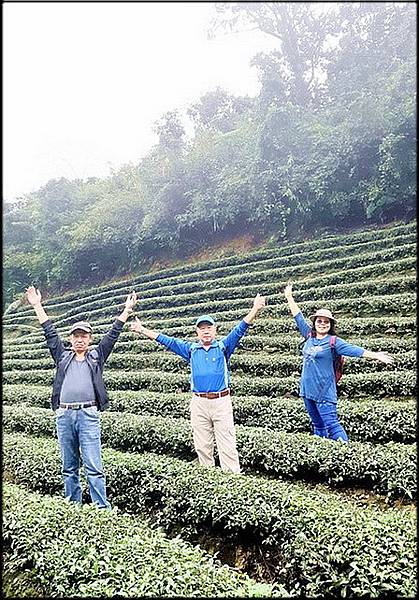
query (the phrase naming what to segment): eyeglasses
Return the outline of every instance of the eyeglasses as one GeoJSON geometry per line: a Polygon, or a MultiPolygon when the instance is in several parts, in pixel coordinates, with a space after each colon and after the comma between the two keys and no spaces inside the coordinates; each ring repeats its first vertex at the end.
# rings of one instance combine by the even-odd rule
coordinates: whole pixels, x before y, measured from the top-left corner
{"type": "Polygon", "coordinates": [[[329,319],[325,319],[317,318],[316,321],[316,323],[321,324],[326,324],[326,325],[330,323],[330,320],[329,319]]]}

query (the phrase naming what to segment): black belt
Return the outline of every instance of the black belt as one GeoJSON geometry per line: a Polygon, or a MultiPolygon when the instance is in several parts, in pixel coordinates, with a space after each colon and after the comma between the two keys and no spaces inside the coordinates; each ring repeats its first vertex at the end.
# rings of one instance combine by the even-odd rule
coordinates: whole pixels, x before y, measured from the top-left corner
{"type": "Polygon", "coordinates": [[[59,408],[70,409],[78,409],[90,407],[94,406],[98,406],[96,402],[90,402],[88,403],[73,403],[61,404],[60,403],[59,408]]]}
{"type": "Polygon", "coordinates": [[[210,399],[214,399],[226,396],[230,394],[230,389],[226,389],[219,392],[211,392],[203,393],[193,392],[195,396],[204,397],[210,399]]]}

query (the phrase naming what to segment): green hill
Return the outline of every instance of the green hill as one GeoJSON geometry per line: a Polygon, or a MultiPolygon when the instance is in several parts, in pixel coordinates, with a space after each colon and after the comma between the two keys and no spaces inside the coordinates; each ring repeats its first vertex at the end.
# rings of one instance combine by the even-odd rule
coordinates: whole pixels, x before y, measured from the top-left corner
{"type": "MultiPolygon", "coordinates": [[[[218,577],[220,595],[284,594],[314,596],[374,596],[391,593],[407,597],[415,596],[415,539],[416,449],[414,443],[416,427],[416,224],[411,223],[309,240],[171,267],[103,285],[48,298],[43,305],[64,338],[72,322],[87,319],[92,323],[96,342],[121,311],[128,291],[135,289],[140,299],[135,312],[148,327],[190,340],[194,339],[194,322],[199,314],[212,313],[218,324],[218,335],[223,335],[247,313],[257,292],[267,296],[267,304],[231,359],[232,386],[239,453],[244,473],[239,476],[196,465],[188,420],[189,384],[187,364],[155,343],[137,336],[126,325],[104,370],[111,408],[101,416],[109,497],[113,505],[130,515],[129,528],[137,518],[143,527],[162,526],[169,537],[177,535],[190,543],[198,543],[267,587],[258,589],[254,581],[240,579],[216,566],[217,577],[205,566],[202,578],[218,577]],[[288,280],[294,281],[295,298],[306,317],[316,308],[327,307],[337,315],[337,334],[372,351],[387,350],[397,359],[390,367],[374,361],[348,359],[340,386],[338,412],[351,440],[347,446],[313,436],[297,390],[301,365],[299,349],[300,338],[282,292],[288,280]]],[[[16,522],[7,521],[6,564],[11,571],[21,561],[28,560],[31,584],[38,595],[50,592],[52,565],[43,572],[32,556],[56,556],[38,535],[31,546],[28,518],[36,529],[36,498],[30,493],[27,510],[24,489],[48,495],[62,494],[59,458],[54,431],[54,415],[48,406],[54,367],[32,307],[23,304],[10,309],[3,319],[4,470],[7,481],[20,486],[7,494],[9,516],[16,507],[16,522]]],[[[186,555],[166,541],[159,541],[165,552],[187,563],[210,560],[207,555],[186,555]]],[[[189,588],[166,583],[159,592],[174,596],[189,588]]],[[[61,549],[63,556],[75,556],[72,536],[66,536],[61,549]]],[[[115,528],[115,536],[125,525],[116,514],[113,522],[97,526],[115,528]]],[[[56,513],[56,505],[45,503],[39,517],[56,513]]],[[[147,540],[148,553],[158,543],[147,540]]],[[[72,581],[72,593],[77,595],[77,585],[72,581]]],[[[71,515],[65,516],[70,528],[71,515]]]]}

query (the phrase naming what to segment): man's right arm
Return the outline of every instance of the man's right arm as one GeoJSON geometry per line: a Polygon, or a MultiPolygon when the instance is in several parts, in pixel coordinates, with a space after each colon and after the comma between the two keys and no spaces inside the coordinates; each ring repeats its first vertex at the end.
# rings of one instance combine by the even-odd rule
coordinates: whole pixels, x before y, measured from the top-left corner
{"type": "Polygon", "coordinates": [[[134,322],[130,325],[132,331],[146,335],[149,339],[154,340],[166,347],[169,350],[182,357],[184,360],[189,361],[190,357],[190,351],[191,343],[178,339],[144,327],[137,317],[136,317],[134,322]]]}
{"type": "Polygon", "coordinates": [[[26,297],[28,301],[33,307],[40,323],[42,325],[46,339],[48,347],[55,362],[57,363],[64,348],[64,346],[41,303],[42,297],[40,291],[31,285],[26,291],[26,297]]]}
{"type": "Polygon", "coordinates": [[[146,335],[149,339],[154,340],[158,337],[159,333],[159,332],[149,329],[148,329],[142,324],[138,318],[139,317],[135,317],[135,321],[130,324],[130,326],[131,330],[136,332],[142,334],[146,335]]]}
{"type": "Polygon", "coordinates": [[[33,286],[29,286],[26,291],[26,297],[28,301],[33,307],[41,325],[49,319],[49,318],[44,309],[41,303],[42,297],[40,291],[33,286]]]}

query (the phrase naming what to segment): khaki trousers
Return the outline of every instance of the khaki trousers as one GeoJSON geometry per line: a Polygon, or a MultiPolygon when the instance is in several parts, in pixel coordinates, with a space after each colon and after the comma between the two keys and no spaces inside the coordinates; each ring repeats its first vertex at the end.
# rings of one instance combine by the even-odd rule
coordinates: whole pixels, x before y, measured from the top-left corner
{"type": "Polygon", "coordinates": [[[200,464],[214,466],[214,436],[217,447],[221,468],[226,471],[240,472],[239,458],[236,446],[236,440],[231,399],[230,395],[214,399],[208,399],[193,395],[190,405],[191,421],[194,445],[200,464]]]}

